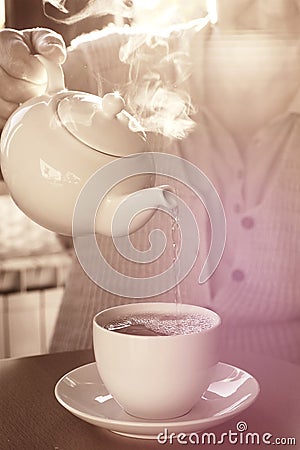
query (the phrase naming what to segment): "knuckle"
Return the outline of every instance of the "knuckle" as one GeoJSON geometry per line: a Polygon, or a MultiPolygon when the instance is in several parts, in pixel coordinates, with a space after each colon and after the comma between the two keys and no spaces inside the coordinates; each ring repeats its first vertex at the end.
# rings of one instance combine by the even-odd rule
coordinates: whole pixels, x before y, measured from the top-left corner
{"type": "Polygon", "coordinates": [[[2,68],[10,75],[18,77],[22,75],[26,70],[26,60],[29,54],[29,50],[25,43],[20,35],[16,33],[12,33],[8,32],[2,39],[0,33],[0,64],[2,68]]]}
{"type": "Polygon", "coordinates": [[[0,43],[1,45],[6,43],[6,42],[11,40],[13,38],[20,35],[19,34],[16,30],[14,30],[9,28],[5,28],[0,30],[0,43]]]}

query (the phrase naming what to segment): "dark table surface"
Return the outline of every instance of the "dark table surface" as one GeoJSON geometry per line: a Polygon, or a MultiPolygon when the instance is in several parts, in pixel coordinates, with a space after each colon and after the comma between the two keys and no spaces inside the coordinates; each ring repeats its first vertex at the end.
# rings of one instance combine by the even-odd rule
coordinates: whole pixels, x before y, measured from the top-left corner
{"type": "MultiPolygon", "coordinates": [[[[74,368],[95,360],[92,351],[80,351],[4,360],[0,361],[0,450],[28,450],[32,449],[45,450],[140,450],[168,448],[172,449],[204,447],[191,444],[184,445],[177,442],[162,445],[155,441],[135,439],[121,436],[89,424],[75,417],[58,403],[54,395],[54,387],[59,378],[74,368]]],[[[272,434],[271,442],[281,439],[279,446],[274,444],[272,448],[291,448],[300,449],[300,366],[272,358],[243,353],[232,355],[224,355],[223,361],[246,370],[256,377],[260,385],[261,391],[255,402],[239,415],[222,424],[207,431],[212,431],[218,436],[230,430],[236,431],[237,421],[246,421],[249,432],[272,434]],[[287,438],[293,438],[293,446],[287,438]]],[[[223,449],[250,448],[258,448],[257,445],[231,444],[227,442],[218,446],[223,449]]],[[[260,444],[259,448],[268,446],[265,444],[260,444]]],[[[207,444],[207,448],[215,447],[207,444]]]]}

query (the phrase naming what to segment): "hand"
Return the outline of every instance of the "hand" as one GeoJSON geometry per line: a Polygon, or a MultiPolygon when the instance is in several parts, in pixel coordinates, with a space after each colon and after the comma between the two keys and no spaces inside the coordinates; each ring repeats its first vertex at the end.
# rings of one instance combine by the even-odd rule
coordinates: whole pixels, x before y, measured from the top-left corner
{"type": "Polygon", "coordinates": [[[20,31],[9,29],[0,30],[0,130],[2,129],[7,119],[18,106],[25,101],[34,96],[41,95],[45,91],[47,83],[47,75],[45,69],[41,63],[34,55],[40,54],[53,61],[61,64],[65,61],[66,55],[66,50],[64,42],[60,35],[51,30],[43,28],[38,28],[20,31]]]}

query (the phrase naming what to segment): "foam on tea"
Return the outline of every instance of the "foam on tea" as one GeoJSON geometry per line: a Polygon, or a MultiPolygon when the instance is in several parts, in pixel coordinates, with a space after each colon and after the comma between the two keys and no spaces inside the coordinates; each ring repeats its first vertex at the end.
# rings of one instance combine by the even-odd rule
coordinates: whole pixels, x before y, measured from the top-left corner
{"type": "Polygon", "coordinates": [[[150,313],[131,316],[125,316],[109,323],[104,326],[108,330],[126,334],[146,336],[166,336],[197,333],[208,329],[216,325],[214,319],[206,315],[198,314],[183,314],[179,315],[163,314],[148,314],[150,313]]]}

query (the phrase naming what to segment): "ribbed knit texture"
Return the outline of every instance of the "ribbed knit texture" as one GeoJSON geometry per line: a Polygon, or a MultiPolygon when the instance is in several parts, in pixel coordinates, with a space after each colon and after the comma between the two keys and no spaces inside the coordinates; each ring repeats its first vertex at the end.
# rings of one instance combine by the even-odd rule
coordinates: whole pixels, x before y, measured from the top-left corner
{"type": "MultiPolygon", "coordinates": [[[[197,280],[209,246],[209,222],[203,206],[190,191],[177,185],[177,192],[191,207],[198,221],[202,241],[198,260],[190,273],[180,285],[182,302],[211,307],[221,315],[223,322],[223,336],[222,345],[233,350],[238,347],[300,363],[300,278],[298,274],[300,259],[300,117],[300,100],[299,111],[295,113],[295,106],[270,123],[250,142],[247,150],[252,157],[246,174],[245,164],[231,136],[201,104],[197,104],[197,128],[186,139],[172,144],[164,150],[189,160],[199,166],[214,184],[222,199],[227,220],[228,234],[224,255],[216,272],[205,285],[200,286],[197,280]]],[[[99,288],[86,275],[75,259],[66,289],[52,344],[51,351],[91,348],[92,342],[92,317],[99,311],[110,306],[137,301],[115,296],[99,288]]],[[[102,90],[122,89],[126,85],[127,67],[119,62],[117,57],[120,41],[125,42],[127,38],[119,34],[111,34],[101,39],[79,45],[74,51],[70,59],[76,58],[79,70],[101,74],[102,90]]],[[[99,237],[99,246],[108,259],[122,273],[143,277],[159,272],[172,262],[171,220],[158,212],[145,227],[134,234],[133,241],[139,247],[145,248],[149,231],[155,227],[163,229],[168,237],[169,245],[163,257],[152,265],[129,264],[114,251],[110,238],[99,237]]],[[[154,299],[160,301],[175,301],[174,289],[154,299]]],[[[192,77],[187,85],[192,101],[195,82],[192,77]]],[[[74,87],[78,74],[74,71],[69,83],[74,87]]],[[[88,88],[95,93],[95,76],[88,88]]],[[[199,91],[196,96],[199,102],[199,91]]]]}

